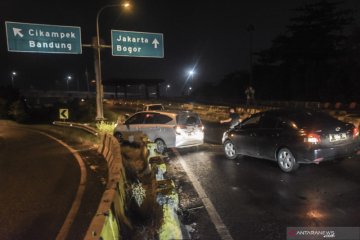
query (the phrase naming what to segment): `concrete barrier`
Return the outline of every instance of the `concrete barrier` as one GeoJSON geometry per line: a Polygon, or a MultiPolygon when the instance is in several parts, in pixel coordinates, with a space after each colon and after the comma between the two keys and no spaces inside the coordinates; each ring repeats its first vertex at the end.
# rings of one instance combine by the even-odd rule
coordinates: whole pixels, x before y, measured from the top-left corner
{"type": "Polygon", "coordinates": [[[109,134],[102,135],[102,144],[99,146],[98,151],[106,160],[108,164],[108,179],[106,187],[102,197],[96,214],[93,218],[84,239],[121,239],[120,232],[120,227],[123,226],[132,227],[130,222],[125,213],[126,205],[125,207],[126,199],[126,177],[121,155],[120,146],[116,138],[109,134]]]}
{"type": "MultiPolygon", "coordinates": [[[[167,240],[169,236],[173,239],[182,239],[183,237],[178,217],[176,212],[178,205],[178,196],[172,181],[163,177],[166,170],[166,166],[162,155],[158,154],[155,150],[156,144],[149,142],[144,134],[140,132],[134,132],[123,135],[125,140],[134,142],[136,146],[139,146],[139,150],[135,152],[130,152],[123,156],[121,148],[116,138],[109,134],[102,135],[102,143],[97,150],[107,161],[109,171],[107,185],[96,214],[92,220],[84,239],[90,240],[95,239],[126,239],[121,237],[122,228],[133,229],[131,219],[127,217],[126,213],[129,209],[128,200],[135,196],[128,196],[130,190],[133,185],[125,173],[130,172],[131,177],[135,177],[131,173],[137,173],[136,181],[142,184],[146,191],[145,203],[138,207],[140,212],[150,210],[153,214],[154,221],[160,224],[156,230],[158,234],[157,238],[162,240],[167,240]],[[144,169],[138,161],[131,163],[131,158],[139,159],[148,166],[144,169]],[[141,171],[128,171],[131,166],[141,171]],[[161,214],[155,213],[159,207],[161,214]],[[157,203],[157,206],[152,205],[157,203]]],[[[152,235],[149,239],[153,239],[152,235]]]]}
{"type": "MultiPolygon", "coordinates": [[[[69,122],[53,122],[54,125],[81,129],[91,134],[101,137],[101,142],[98,147],[97,152],[102,155],[107,162],[108,170],[108,177],[106,187],[95,215],[91,222],[84,238],[85,240],[101,239],[103,240],[124,239],[128,238],[121,235],[122,230],[132,231],[133,227],[131,220],[127,215],[129,208],[129,199],[135,196],[128,196],[131,189],[126,173],[126,169],[120,145],[117,139],[110,134],[106,134],[100,135],[97,130],[87,125],[69,122]]],[[[183,239],[183,234],[177,214],[178,204],[178,196],[175,190],[174,183],[170,180],[165,178],[166,166],[162,155],[155,152],[156,144],[149,142],[146,136],[141,132],[130,132],[123,136],[125,140],[140,143],[140,156],[147,165],[149,171],[143,172],[137,177],[141,180],[144,176],[144,172],[147,176],[143,185],[149,189],[154,188],[154,194],[150,194],[150,206],[148,201],[147,209],[160,209],[161,213],[152,215],[159,224],[156,230],[157,234],[156,238],[161,240],[174,239],[183,239]],[[151,204],[155,204],[159,207],[157,207],[151,204]],[[146,179],[150,179],[149,183],[146,179]]],[[[149,238],[153,239],[154,235],[149,238]]]]}

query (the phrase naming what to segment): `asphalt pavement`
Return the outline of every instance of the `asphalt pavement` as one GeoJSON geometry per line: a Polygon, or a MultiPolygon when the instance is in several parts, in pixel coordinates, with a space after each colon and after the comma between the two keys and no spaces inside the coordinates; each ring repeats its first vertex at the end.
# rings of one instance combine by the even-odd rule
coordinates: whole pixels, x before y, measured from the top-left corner
{"type": "MultiPolygon", "coordinates": [[[[360,163],[360,157],[325,163],[318,165],[303,165],[294,173],[290,174],[282,172],[275,162],[247,157],[241,157],[235,160],[226,160],[221,145],[206,144],[200,147],[178,150],[182,158],[201,185],[233,239],[286,239],[286,227],[359,227],[360,219],[360,163]]],[[[195,239],[221,239],[218,233],[214,230],[216,226],[208,223],[209,216],[203,212],[204,208],[194,189],[189,188],[180,194],[185,198],[189,198],[191,202],[197,202],[198,212],[205,219],[194,218],[195,227],[194,232],[195,239]]],[[[185,182],[181,167],[175,155],[170,154],[169,164],[175,166],[180,169],[179,178],[173,175],[178,182],[185,182]]]]}
{"type": "MultiPolygon", "coordinates": [[[[80,181],[80,170],[79,165],[73,154],[65,147],[47,136],[23,126],[10,126],[0,122],[0,233],[1,239],[55,239],[64,223],[76,196],[80,181]]],[[[84,161],[87,171],[87,179],[85,189],[79,209],[68,230],[68,239],[80,239],[84,235],[91,220],[95,213],[103,191],[106,177],[106,169],[95,151],[79,145],[73,145],[84,161]]]]}

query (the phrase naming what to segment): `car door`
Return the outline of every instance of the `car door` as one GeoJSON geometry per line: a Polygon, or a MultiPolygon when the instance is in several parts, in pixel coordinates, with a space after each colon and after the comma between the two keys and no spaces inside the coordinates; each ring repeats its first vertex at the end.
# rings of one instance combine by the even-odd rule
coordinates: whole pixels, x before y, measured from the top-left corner
{"type": "Polygon", "coordinates": [[[278,127],[279,123],[279,119],[276,116],[268,114],[263,114],[260,119],[258,131],[257,129],[257,144],[258,154],[260,158],[270,159],[274,159],[274,155],[276,147],[278,144],[280,136],[280,130],[278,127]]]}
{"type": "Polygon", "coordinates": [[[150,112],[149,112],[145,114],[144,119],[144,123],[143,125],[139,127],[139,130],[146,134],[151,141],[154,141],[156,138],[158,130],[159,130],[156,120],[158,113],[150,112]]]}
{"type": "Polygon", "coordinates": [[[257,156],[257,151],[256,134],[259,124],[260,114],[255,114],[236,127],[235,127],[232,138],[235,144],[236,152],[242,155],[255,156],[257,156]]]}
{"type": "Polygon", "coordinates": [[[127,120],[125,122],[126,131],[140,131],[139,129],[141,128],[144,123],[144,121],[146,113],[136,113],[127,120]]]}
{"type": "Polygon", "coordinates": [[[155,117],[156,129],[155,133],[155,137],[163,140],[168,147],[176,146],[175,145],[175,129],[174,131],[175,125],[175,119],[167,115],[159,113],[155,117]]]}
{"type": "Polygon", "coordinates": [[[142,131],[146,134],[151,141],[155,141],[157,139],[162,139],[168,147],[169,146],[174,146],[171,143],[175,141],[174,130],[174,122],[173,124],[169,124],[167,123],[171,123],[173,119],[171,117],[161,114],[162,113],[148,112],[150,113],[146,113],[145,117],[144,124],[142,127],[142,131]]]}

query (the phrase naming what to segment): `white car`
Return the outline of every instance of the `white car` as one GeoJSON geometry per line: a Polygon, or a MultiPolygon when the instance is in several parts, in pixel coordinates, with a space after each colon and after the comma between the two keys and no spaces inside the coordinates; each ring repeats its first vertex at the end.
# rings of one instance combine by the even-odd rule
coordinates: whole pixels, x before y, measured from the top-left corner
{"type": "Polygon", "coordinates": [[[161,111],[165,110],[163,105],[161,104],[146,104],[145,106],[144,104],[143,111],[161,111]]]}
{"type": "Polygon", "coordinates": [[[122,136],[124,132],[133,132],[140,131],[147,135],[149,139],[157,144],[157,152],[163,153],[168,148],[181,148],[195,146],[203,144],[204,138],[204,128],[200,119],[196,113],[185,111],[176,112],[174,111],[143,111],[134,114],[123,123],[117,123],[117,124],[114,130],[114,136],[120,141],[122,141],[122,136]]]}

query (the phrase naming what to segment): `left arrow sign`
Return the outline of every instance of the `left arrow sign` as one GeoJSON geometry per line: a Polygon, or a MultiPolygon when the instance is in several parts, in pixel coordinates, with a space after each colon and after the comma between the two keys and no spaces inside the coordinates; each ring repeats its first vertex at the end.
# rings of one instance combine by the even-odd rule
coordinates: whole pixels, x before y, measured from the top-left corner
{"type": "Polygon", "coordinates": [[[67,109],[59,109],[59,118],[62,119],[68,119],[69,117],[69,110],[67,109]]]}
{"type": "Polygon", "coordinates": [[[17,36],[18,35],[22,38],[24,35],[21,33],[22,29],[18,28],[13,28],[14,36],[17,36]]]}

